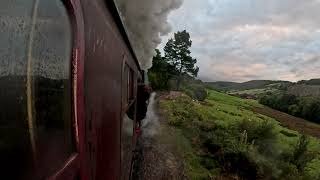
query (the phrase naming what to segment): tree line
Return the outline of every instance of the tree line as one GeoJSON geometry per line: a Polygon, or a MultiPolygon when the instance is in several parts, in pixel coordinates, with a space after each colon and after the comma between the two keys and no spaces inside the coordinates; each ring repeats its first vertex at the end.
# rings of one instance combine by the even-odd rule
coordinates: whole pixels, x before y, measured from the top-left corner
{"type": "Polygon", "coordinates": [[[305,97],[299,97],[291,94],[283,93],[274,93],[276,94],[266,95],[264,96],[258,101],[262,104],[268,106],[272,108],[289,114],[298,117],[300,117],[313,122],[320,123],[320,98],[316,97],[309,96],[305,97]]]}

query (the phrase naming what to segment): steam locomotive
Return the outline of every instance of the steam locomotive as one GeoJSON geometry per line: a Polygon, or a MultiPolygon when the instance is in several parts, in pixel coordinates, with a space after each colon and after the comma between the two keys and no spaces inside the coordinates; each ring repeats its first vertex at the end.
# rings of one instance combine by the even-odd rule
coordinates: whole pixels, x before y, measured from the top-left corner
{"type": "Polygon", "coordinates": [[[145,101],[148,93],[144,87],[144,74],[139,65],[114,2],[110,0],[0,0],[0,135],[0,179],[21,179],[36,180],[41,179],[74,180],[131,179],[133,160],[135,145],[139,135],[139,121],[145,116],[146,106],[145,101]]]}

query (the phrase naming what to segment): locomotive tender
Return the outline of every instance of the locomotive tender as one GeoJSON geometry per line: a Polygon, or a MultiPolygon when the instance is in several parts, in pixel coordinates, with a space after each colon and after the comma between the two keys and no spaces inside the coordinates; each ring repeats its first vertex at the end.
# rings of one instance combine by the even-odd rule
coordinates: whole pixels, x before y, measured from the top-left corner
{"type": "Polygon", "coordinates": [[[138,89],[143,90],[144,76],[130,43],[115,4],[110,0],[0,0],[0,163],[1,179],[21,179],[36,180],[41,179],[74,180],[86,180],[129,179],[131,174],[133,153],[138,136],[137,131],[139,124],[137,118],[137,100],[138,89]],[[126,112],[130,109],[130,114],[128,119],[126,112]]]}

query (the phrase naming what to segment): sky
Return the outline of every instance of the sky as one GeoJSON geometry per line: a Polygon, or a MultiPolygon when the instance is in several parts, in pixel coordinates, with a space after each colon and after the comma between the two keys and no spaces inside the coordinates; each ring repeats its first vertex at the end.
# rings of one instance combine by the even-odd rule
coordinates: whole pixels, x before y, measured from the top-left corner
{"type": "Polygon", "coordinates": [[[159,48],[163,48],[168,39],[173,36],[173,32],[186,29],[190,34],[193,42],[191,50],[193,56],[198,60],[197,65],[200,69],[198,76],[202,81],[229,81],[242,82],[250,80],[281,80],[296,81],[304,79],[320,78],[320,0],[207,0],[184,0],[183,5],[179,9],[172,12],[169,16],[169,22],[172,26],[172,32],[167,36],[162,36],[162,43],[159,48]]]}

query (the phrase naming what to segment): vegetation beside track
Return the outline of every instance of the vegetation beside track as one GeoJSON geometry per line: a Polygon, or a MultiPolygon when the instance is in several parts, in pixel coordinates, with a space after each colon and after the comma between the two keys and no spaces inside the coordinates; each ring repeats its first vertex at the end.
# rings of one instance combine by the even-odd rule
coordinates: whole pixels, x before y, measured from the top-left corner
{"type": "MultiPolygon", "coordinates": [[[[179,96],[171,98],[161,98],[160,103],[160,107],[166,116],[167,122],[175,129],[181,153],[183,156],[186,175],[191,179],[232,179],[236,178],[245,179],[320,179],[320,173],[318,170],[320,167],[320,140],[316,138],[301,133],[287,128],[280,124],[277,118],[273,118],[257,113],[252,109],[265,107],[253,100],[246,100],[224,94],[216,91],[210,90],[208,96],[204,102],[198,102],[187,96],[179,96]]],[[[320,126],[316,127],[320,130],[320,126]]]]}

